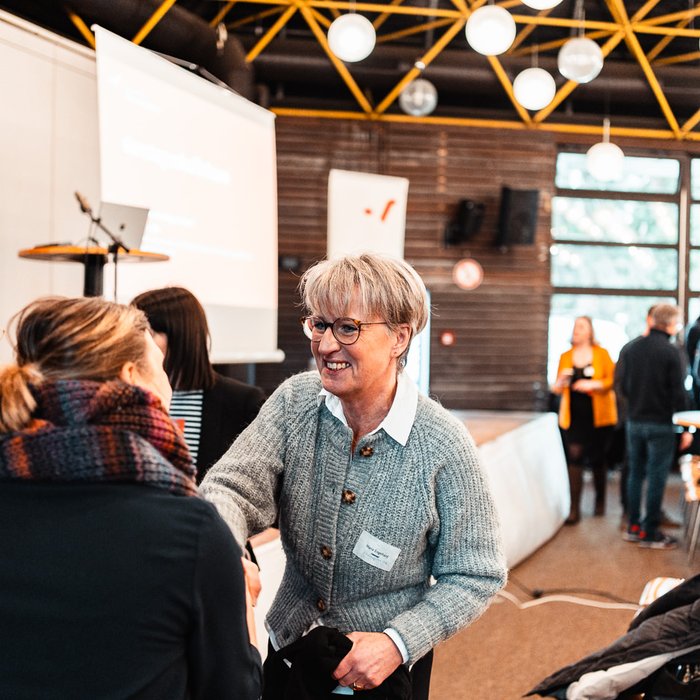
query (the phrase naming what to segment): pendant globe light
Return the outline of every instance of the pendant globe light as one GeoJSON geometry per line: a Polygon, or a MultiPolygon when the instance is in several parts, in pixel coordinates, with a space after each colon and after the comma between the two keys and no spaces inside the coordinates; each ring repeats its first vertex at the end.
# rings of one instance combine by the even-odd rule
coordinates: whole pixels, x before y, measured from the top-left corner
{"type": "Polygon", "coordinates": [[[596,42],[586,37],[577,37],[568,40],[561,48],[558,54],[557,63],[559,71],[566,79],[581,83],[588,83],[598,76],[603,67],[604,61],[602,50],[596,42]]]}
{"type": "Polygon", "coordinates": [[[506,52],[515,39],[516,31],[516,24],[509,12],[502,7],[494,5],[485,5],[474,11],[468,19],[465,30],[467,41],[474,50],[483,55],[498,55],[506,52]]]}
{"type": "Polygon", "coordinates": [[[563,0],[520,0],[523,4],[533,9],[540,10],[545,10],[550,9],[560,4],[563,0]]]}
{"type": "Polygon", "coordinates": [[[586,166],[589,173],[596,179],[602,181],[611,181],[618,180],[622,175],[624,164],[624,153],[619,147],[609,141],[610,120],[605,117],[603,129],[603,141],[594,145],[587,151],[586,158],[586,166]]]}
{"type": "Polygon", "coordinates": [[[525,108],[533,111],[542,109],[550,103],[556,94],[556,84],[553,77],[545,70],[538,67],[538,55],[536,49],[533,54],[531,67],[520,72],[513,82],[513,90],[516,101],[525,108]]]}
{"type": "Polygon", "coordinates": [[[540,110],[547,106],[552,100],[556,93],[556,84],[553,77],[544,69],[537,67],[531,67],[520,72],[516,77],[513,83],[513,89],[515,97],[518,103],[529,110],[540,110]]]}
{"type": "Polygon", "coordinates": [[[373,24],[365,17],[355,13],[349,13],[336,18],[329,27],[327,37],[330,48],[334,55],[346,62],[359,62],[371,54],[376,42],[376,34],[373,24]]]}
{"type": "Polygon", "coordinates": [[[566,79],[581,83],[588,83],[598,76],[603,67],[604,61],[602,50],[596,42],[584,36],[584,28],[585,14],[582,0],[577,0],[574,11],[574,19],[580,22],[578,34],[564,43],[559,52],[557,62],[559,71],[566,79]]]}
{"type": "Polygon", "coordinates": [[[438,103],[438,95],[435,86],[429,81],[422,78],[418,78],[410,83],[401,93],[399,97],[399,104],[402,110],[406,113],[413,116],[426,116],[433,112],[438,103]]]}

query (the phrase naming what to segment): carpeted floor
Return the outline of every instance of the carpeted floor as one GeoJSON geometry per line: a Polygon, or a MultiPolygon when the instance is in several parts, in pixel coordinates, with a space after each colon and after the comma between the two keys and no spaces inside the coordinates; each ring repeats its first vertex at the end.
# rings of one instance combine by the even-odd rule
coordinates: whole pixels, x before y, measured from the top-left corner
{"type": "MultiPolygon", "coordinates": [[[[550,673],[610,643],[624,633],[634,613],[628,610],[607,610],[560,602],[546,603],[522,610],[500,597],[477,622],[436,649],[430,700],[516,700],[550,673]]],[[[603,591],[636,604],[647,581],[658,576],[685,578],[700,572],[700,552],[689,567],[684,547],[669,551],[642,549],[621,539],[620,523],[619,486],[616,474],[612,474],[608,484],[608,509],[605,517],[592,517],[593,497],[591,482],[586,483],[583,504],[584,517],[578,525],[562,528],[552,540],[513,570],[506,590],[524,602],[532,599],[521,589],[539,589],[546,593],[555,589],[582,589],[603,591]]],[[[680,476],[671,475],[663,509],[680,520],[680,476]]],[[[681,538],[682,530],[667,530],[681,538]]],[[[603,597],[584,596],[603,602],[603,597]]]]}

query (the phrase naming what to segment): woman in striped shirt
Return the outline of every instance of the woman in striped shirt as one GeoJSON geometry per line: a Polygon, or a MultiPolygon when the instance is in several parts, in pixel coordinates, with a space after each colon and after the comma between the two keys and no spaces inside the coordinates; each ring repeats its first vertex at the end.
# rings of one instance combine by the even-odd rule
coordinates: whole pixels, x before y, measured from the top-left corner
{"type": "Polygon", "coordinates": [[[179,287],[166,287],[141,293],[131,303],[143,311],[148,318],[156,342],[165,355],[164,366],[173,389],[173,397],[170,407],[170,415],[183,427],[185,438],[197,468],[197,483],[201,481],[209,467],[221,457],[241,431],[255,418],[266,397],[261,389],[221,375],[214,370],[209,357],[210,337],[205,311],[199,301],[189,290],[179,287]]]}

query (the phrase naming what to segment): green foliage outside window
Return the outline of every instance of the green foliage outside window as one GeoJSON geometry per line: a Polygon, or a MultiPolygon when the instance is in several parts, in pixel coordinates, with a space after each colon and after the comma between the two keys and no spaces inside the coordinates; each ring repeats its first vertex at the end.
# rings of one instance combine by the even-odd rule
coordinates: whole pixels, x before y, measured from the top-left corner
{"type": "Polygon", "coordinates": [[[552,236],[554,240],[579,240],[586,243],[609,242],[632,244],[636,243],[657,244],[676,244],[678,240],[678,205],[669,202],[639,201],[619,199],[591,199],[559,196],[552,199],[552,236]]]}
{"type": "Polygon", "coordinates": [[[583,245],[555,244],[552,248],[552,284],[557,287],[606,288],[612,289],[659,290],[670,291],[675,290],[677,283],[677,251],[673,249],[657,249],[634,246],[622,247],[602,247],[583,245]]]}
{"type": "MultiPolygon", "coordinates": [[[[586,155],[582,153],[560,153],[557,159],[555,185],[562,189],[665,194],[676,194],[679,186],[680,164],[678,160],[666,158],[625,157],[622,177],[617,181],[605,182],[598,180],[588,173],[586,166],[586,155]]],[[[700,193],[700,178],[698,178],[698,192],[700,193]]],[[[700,199],[700,194],[693,196],[700,199]]]]}

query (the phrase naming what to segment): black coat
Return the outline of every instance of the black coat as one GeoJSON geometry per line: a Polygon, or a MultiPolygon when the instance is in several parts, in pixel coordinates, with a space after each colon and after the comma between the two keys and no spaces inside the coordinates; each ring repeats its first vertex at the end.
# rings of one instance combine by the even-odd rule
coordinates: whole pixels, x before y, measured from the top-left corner
{"type": "Polygon", "coordinates": [[[700,644],[700,574],[680,584],[645,608],[632,622],[627,633],[608,646],[556,672],[543,680],[527,694],[560,697],[563,690],[586,673],[608,669],[621,664],[638,661],[659,654],[681,650],[700,644]]]}
{"type": "Polygon", "coordinates": [[[648,335],[636,338],[625,345],[621,350],[615,370],[615,386],[625,399],[627,407],[627,420],[635,422],[647,422],[671,425],[673,413],[687,408],[684,384],[685,373],[679,349],[670,343],[668,333],[652,328],[648,335]]]}
{"type": "Polygon", "coordinates": [[[260,388],[246,384],[235,379],[216,374],[214,387],[203,392],[202,417],[202,426],[197,461],[197,482],[201,481],[208,470],[228,449],[238,435],[257,415],[266,397],[260,388]]]}
{"type": "MultiPolygon", "coordinates": [[[[332,700],[343,697],[332,693],[337,685],[332,673],[353,645],[351,640],[334,628],[319,626],[289,645],[277,651],[271,651],[265,662],[264,671],[264,691],[262,700],[332,700]],[[290,662],[291,668],[285,661],[290,662]]],[[[357,691],[354,697],[369,700],[412,700],[411,680],[408,671],[404,665],[400,665],[378,688],[357,691]]]]}
{"type": "Polygon", "coordinates": [[[245,617],[244,586],[239,548],[212,505],[197,497],[185,497],[142,484],[69,484],[0,481],[0,697],[16,700],[103,700],[121,698],[183,700],[257,700],[261,688],[260,655],[249,643],[245,617]]]}

